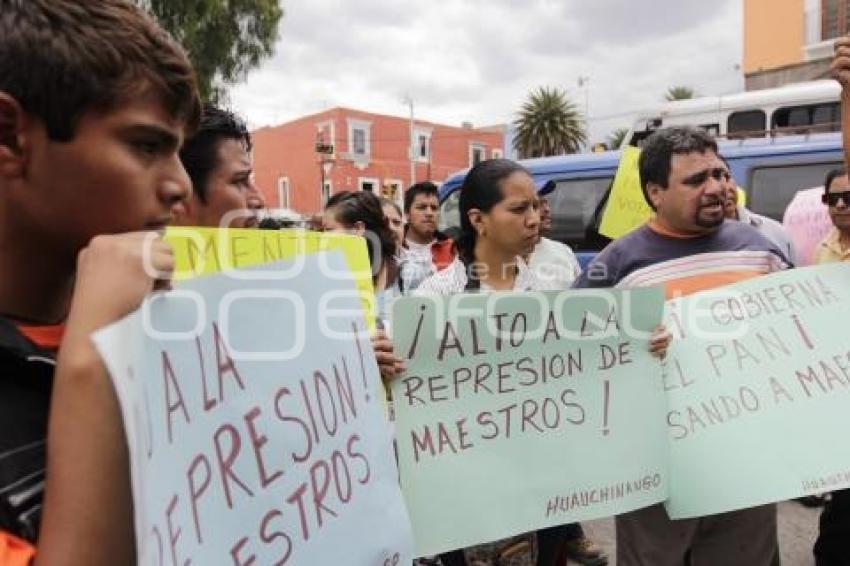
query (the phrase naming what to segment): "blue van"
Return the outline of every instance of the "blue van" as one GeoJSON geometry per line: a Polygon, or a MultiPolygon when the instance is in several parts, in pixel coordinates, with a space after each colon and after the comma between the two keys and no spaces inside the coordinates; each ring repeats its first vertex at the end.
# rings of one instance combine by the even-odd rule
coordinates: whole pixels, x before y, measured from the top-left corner
{"type": "MultiPolygon", "coordinates": [[[[785,208],[797,191],[822,185],[826,172],[843,164],[841,133],[820,134],[742,139],[720,142],[720,152],[729,162],[734,178],[747,194],[748,209],[781,221],[785,208]]],[[[552,238],[566,243],[585,261],[608,243],[608,239],[598,234],[597,230],[619,160],[621,151],[610,151],[524,160],[520,162],[530,171],[541,194],[547,195],[553,214],[552,238]]],[[[441,212],[441,229],[446,230],[459,226],[458,197],[466,170],[451,175],[440,188],[441,212]]]]}

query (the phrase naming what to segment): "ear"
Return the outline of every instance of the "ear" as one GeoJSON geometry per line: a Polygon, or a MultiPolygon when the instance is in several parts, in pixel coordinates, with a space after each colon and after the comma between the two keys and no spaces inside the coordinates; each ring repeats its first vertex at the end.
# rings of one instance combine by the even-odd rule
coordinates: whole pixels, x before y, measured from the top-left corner
{"type": "Polygon", "coordinates": [[[653,209],[657,209],[663,198],[666,189],[662,187],[658,184],[653,182],[648,182],[646,188],[646,192],[653,209]]]}
{"type": "Polygon", "coordinates": [[[16,99],[0,90],[0,176],[7,177],[21,177],[26,169],[26,164],[29,158],[28,153],[30,146],[30,133],[26,130],[27,115],[16,99]]]}
{"type": "Polygon", "coordinates": [[[352,229],[355,234],[359,236],[363,236],[366,231],[366,227],[364,221],[356,221],[353,226],[352,229]]]}
{"type": "Polygon", "coordinates": [[[473,208],[468,211],[467,215],[470,222],[478,235],[482,234],[484,227],[484,215],[480,209],[473,208]]]}

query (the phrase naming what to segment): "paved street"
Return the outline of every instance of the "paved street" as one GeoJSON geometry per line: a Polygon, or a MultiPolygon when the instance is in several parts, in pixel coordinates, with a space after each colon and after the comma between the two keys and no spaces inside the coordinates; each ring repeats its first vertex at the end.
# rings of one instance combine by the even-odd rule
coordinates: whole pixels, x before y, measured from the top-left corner
{"type": "MultiPolygon", "coordinates": [[[[779,532],[782,566],[813,566],[814,562],[811,550],[817,531],[817,525],[820,509],[809,509],[795,502],[784,502],[779,505],[779,532]]],[[[599,544],[608,552],[610,557],[615,557],[614,528],[613,518],[583,523],[584,527],[593,540],[599,544]]],[[[609,566],[614,566],[616,561],[612,560],[609,566]]]]}

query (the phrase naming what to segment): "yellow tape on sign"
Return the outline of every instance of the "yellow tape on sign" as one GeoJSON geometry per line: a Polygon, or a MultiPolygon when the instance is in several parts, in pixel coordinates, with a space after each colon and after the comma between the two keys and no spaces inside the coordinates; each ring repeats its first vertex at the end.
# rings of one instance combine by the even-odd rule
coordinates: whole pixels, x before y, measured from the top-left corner
{"type": "Polygon", "coordinates": [[[616,239],[626,234],[646,222],[651,216],[652,212],[646,202],[641,189],[638,162],[640,149],[630,146],[623,151],[614,180],[608,202],[600,224],[599,232],[609,238],[616,239]]]}
{"type": "MultiPolygon", "coordinates": [[[[374,296],[368,252],[364,238],[351,235],[294,230],[224,229],[200,227],[170,227],[163,238],[175,248],[175,280],[183,280],[203,275],[224,272],[236,272],[243,268],[325,251],[342,250],[359,292],[370,330],[374,328],[374,296]]],[[[298,276],[297,262],[290,269],[269,275],[280,278],[283,287],[286,277],[298,276]]],[[[350,275],[328,273],[329,277],[337,276],[346,277],[350,275]]],[[[246,273],[234,276],[250,280],[246,273]]]]}

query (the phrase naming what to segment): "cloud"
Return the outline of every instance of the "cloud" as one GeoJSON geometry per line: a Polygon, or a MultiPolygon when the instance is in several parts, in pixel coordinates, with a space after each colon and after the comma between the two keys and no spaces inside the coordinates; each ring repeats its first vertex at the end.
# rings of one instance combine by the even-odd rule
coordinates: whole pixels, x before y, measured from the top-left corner
{"type": "Polygon", "coordinates": [[[234,106],[256,126],[283,122],[336,105],[404,116],[408,111],[401,98],[409,94],[414,100],[417,117],[455,125],[468,120],[480,125],[510,121],[530,90],[543,85],[562,87],[583,111],[586,99],[590,112],[590,140],[601,140],[615,127],[628,126],[635,111],[658,104],[669,85],[686,85],[705,95],[742,90],[743,80],[735,66],[741,61],[742,0],[637,0],[446,0],[442,2],[407,2],[400,0],[315,0],[284,3],[285,13],[276,55],[230,92],[234,106]],[[578,77],[590,77],[585,89],[577,87],[578,77]]]}

